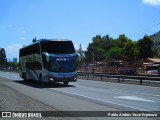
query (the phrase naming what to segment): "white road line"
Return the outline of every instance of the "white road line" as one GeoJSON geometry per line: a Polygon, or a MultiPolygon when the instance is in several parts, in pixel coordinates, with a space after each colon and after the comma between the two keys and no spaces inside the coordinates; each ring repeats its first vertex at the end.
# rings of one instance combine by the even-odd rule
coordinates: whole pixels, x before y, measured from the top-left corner
{"type": "Polygon", "coordinates": [[[151,96],[160,97],[160,95],[153,94],[143,93],[130,91],[123,90],[117,89],[111,89],[111,90],[124,92],[131,93],[144,95],[151,96]]]}
{"type": "Polygon", "coordinates": [[[64,91],[61,90],[55,89],[54,89],[53,90],[62,92],[74,95],[86,98],[98,101],[102,102],[107,103],[113,104],[126,107],[139,110],[142,111],[151,111],[149,110],[148,110],[136,107],[126,105],[113,102],[100,99],[92,97],[90,97],[88,96],[75,93],[62,90],[64,91]]]}
{"type": "MultiPolygon", "coordinates": [[[[107,88],[108,89],[116,91],[127,92],[127,93],[135,93],[135,94],[148,95],[148,96],[155,96],[155,97],[160,97],[160,94],[158,95],[157,94],[141,93],[142,92],[126,91],[126,90],[121,90],[121,89],[112,89],[112,88],[107,88]]],[[[148,87],[148,88],[156,88],[157,89],[157,87],[151,87],[151,86],[139,86],[139,85],[137,85],[138,87],[148,87]]],[[[87,85],[84,85],[80,83],[79,86],[87,86],[87,85]]],[[[108,86],[108,83],[110,83],[110,84],[114,84],[114,83],[110,82],[107,83],[108,86]]],[[[127,84],[127,86],[133,86],[133,85],[127,84]]],[[[99,82],[99,81],[94,81],[94,82],[99,82]]],[[[126,86],[125,84],[123,84],[124,86],[126,86]]],[[[91,85],[90,87],[92,87],[91,85]]],[[[98,87],[99,89],[100,87],[98,87]]],[[[158,88],[160,90],[159,87],[158,88]]],[[[85,81],[85,80],[82,80],[85,81]]],[[[88,81],[89,81],[89,80],[88,81]]],[[[117,83],[116,83],[117,84],[117,83]]],[[[121,84],[122,85],[122,84],[121,84]]],[[[94,87],[95,87],[95,86],[94,87]]],[[[96,87],[97,88],[97,87],[96,87]]],[[[105,89],[105,88],[104,88],[105,89]]]]}
{"type": "Polygon", "coordinates": [[[156,102],[151,100],[150,100],[139,97],[135,96],[117,96],[113,98],[123,99],[132,100],[138,101],[151,102],[156,102]]]}
{"type": "MultiPolygon", "coordinates": [[[[160,95],[154,94],[145,93],[139,92],[129,91],[118,89],[106,88],[108,90],[108,89],[112,91],[112,90],[117,91],[129,93],[131,93],[143,95],[152,96],[156,97],[160,97],[160,95]]],[[[78,85],[80,86],[93,87],[94,87],[96,86],[90,86],[79,84],[78,85]]],[[[104,91],[105,88],[95,87],[100,89],[103,89],[104,91]]]]}

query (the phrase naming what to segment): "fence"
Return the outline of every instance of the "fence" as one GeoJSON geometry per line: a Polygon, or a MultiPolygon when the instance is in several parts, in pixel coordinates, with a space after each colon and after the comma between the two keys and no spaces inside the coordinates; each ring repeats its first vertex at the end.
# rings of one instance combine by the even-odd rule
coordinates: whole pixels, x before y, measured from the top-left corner
{"type": "Polygon", "coordinates": [[[0,71],[13,72],[19,72],[19,69],[16,67],[7,66],[3,67],[5,66],[1,67],[0,65],[0,71]]]}
{"type": "Polygon", "coordinates": [[[160,83],[160,76],[143,76],[135,75],[137,76],[122,75],[117,75],[105,74],[101,74],[97,73],[99,74],[95,73],[96,74],[90,73],[82,73],[82,72],[77,74],[80,76],[85,76],[88,80],[90,76],[91,77],[93,78],[91,79],[100,78],[100,81],[103,81],[104,78],[109,78],[107,79],[113,78],[117,78],[117,82],[120,83],[122,81],[126,80],[135,81],[136,80],[137,81],[138,80],[140,85],[142,85],[143,80],[144,81],[155,82],[160,83]]]}

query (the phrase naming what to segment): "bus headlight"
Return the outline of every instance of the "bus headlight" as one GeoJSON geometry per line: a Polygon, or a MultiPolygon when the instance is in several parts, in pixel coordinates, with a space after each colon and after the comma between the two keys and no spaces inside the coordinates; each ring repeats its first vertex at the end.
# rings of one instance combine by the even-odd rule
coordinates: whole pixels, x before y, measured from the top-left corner
{"type": "Polygon", "coordinates": [[[48,75],[48,79],[51,81],[53,81],[54,80],[51,75],[48,75]]]}

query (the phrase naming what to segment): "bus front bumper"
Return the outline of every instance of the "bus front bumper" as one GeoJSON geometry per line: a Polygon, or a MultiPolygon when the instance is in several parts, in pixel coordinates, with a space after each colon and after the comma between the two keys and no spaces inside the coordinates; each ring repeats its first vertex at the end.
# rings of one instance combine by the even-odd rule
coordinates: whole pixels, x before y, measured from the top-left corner
{"type": "Polygon", "coordinates": [[[69,77],[70,78],[65,77],[61,78],[57,78],[52,76],[48,76],[48,81],[51,82],[76,82],[77,80],[77,76],[69,77]]]}

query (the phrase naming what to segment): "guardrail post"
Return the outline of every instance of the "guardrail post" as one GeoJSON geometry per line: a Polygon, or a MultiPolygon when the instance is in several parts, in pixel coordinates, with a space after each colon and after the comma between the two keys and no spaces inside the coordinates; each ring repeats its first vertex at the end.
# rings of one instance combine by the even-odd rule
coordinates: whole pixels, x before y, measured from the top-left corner
{"type": "Polygon", "coordinates": [[[101,76],[101,82],[103,80],[103,76],[101,76]]]}
{"type": "Polygon", "coordinates": [[[123,82],[124,80],[124,75],[122,78],[123,82]]]}
{"type": "Polygon", "coordinates": [[[140,78],[140,85],[142,85],[142,78],[140,78]]]}
{"type": "Polygon", "coordinates": [[[89,79],[89,75],[88,73],[87,80],[89,79]]]}
{"type": "Polygon", "coordinates": [[[120,81],[120,77],[118,77],[118,84],[120,81]]]}

